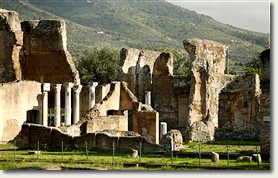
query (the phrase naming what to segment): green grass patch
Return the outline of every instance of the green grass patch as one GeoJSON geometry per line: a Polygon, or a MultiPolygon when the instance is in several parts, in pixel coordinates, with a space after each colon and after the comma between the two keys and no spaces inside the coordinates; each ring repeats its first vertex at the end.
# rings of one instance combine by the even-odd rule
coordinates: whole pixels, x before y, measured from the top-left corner
{"type": "Polygon", "coordinates": [[[195,142],[188,142],[183,144],[184,148],[182,151],[183,152],[199,152],[199,147],[201,150],[201,152],[228,152],[226,151],[237,153],[256,153],[256,152],[258,148],[258,152],[260,152],[260,149],[259,142],[251,141],[252,142],[242,141],[223,141],[219,142],[209,142],[205,143],[195,142]]]}

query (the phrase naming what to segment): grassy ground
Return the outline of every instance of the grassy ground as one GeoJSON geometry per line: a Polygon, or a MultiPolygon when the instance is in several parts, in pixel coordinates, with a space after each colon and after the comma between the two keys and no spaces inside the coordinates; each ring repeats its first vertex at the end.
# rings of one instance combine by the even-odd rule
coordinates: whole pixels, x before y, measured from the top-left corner
{"type": "Polygon", "coordinates": [[[236,153],[243,153],[250,152],[256,153],[256,150],[257,148],[259,153],[260,151],[260,149],[259,142],[249,141],[251,142],[243,141],[222,141],[220,142],[205,143],[191,142],[185,143],[183,144],[184,148],[183,151],[188,152],[198,152],[200,146],[201,151],[204,152],[226,152],[228,151],[236,153]]]}
{"type": "MultiPolygon", "coordinates": [[[[142,153],[141,157],[134,158],[133,159],[129,153],[117,152],[114,153],[110,152],[102,152],[91,150],[87,150],[61,151],[55,151],[57,152],[42,150],[40,155],[29,154],[27,150],[16,150],[12,149],[15,148],[13,144],[7,145],[0,145],[1,150],[10,148],[12,150],[6,151],[1,151],[0,158],[0,170],[31,169],[58,170],[73,170],[71,169],[79,170],[83,169],[112,170],[191,170],[214,169],[235,170],[270,170],[270,163],[267,159],[258,164],[257,162],[238,162],[234,159],[220,159],[220,161],[215,163],[210,160],[212,159],[199,158],[179,157],[178,154],[171,156],[171,153],[159,154],[154,153],[152,154],[142,153]]],[[[184,149],[180,152],[198,152],[200,147],[202,152],[227,152],[227,143],[204,143],[200,144],[195,142],[184,143],[184,149]]],[[[229,142],[229,152],[243,152],[256,153],[256,147],[259,143],[245,143],[237,142],[235,143],[229,142]]]]}

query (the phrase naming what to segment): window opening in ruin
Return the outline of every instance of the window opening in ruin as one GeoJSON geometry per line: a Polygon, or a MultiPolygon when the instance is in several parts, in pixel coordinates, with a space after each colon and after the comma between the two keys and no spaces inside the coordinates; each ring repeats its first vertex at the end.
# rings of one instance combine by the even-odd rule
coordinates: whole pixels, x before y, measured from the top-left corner
{"type": "Polygon", "coordinates": [[[26,122],[29,123],[39,124],[39,111],[37,110],[28,110],[27,113],[27,117],[26,122]]]}
{"type": "Polygon", "coordinates": [[[118,115],[118,111],[116,110],[107,110],[107,116],[112,115],[118,115]]]}
{"type": "Polygon", "coordinates": [[[244,107],[247,108],[248,104],[246,99],[244,102],[244,107]]]}

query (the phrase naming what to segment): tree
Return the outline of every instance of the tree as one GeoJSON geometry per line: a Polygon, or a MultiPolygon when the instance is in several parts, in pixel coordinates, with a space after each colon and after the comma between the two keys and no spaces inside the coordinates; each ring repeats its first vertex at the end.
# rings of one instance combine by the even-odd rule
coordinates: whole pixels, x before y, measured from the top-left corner
{"type": "MultiPolygon", "coordinates": [[[[245,73],[246,75],[257,74],[261,76],[261,70],[262,66],[261,61],[261,54],[262,54],[261,52],[257,52],[256,56],[249,62],[245,65],[246,67],[246,71],[245,73]]],[[[265,49],[270,49],[271,43],[270,44],[270,39],[269,37],[266,41],[265,45],[265,49]]]]}
{"type": "Polygon", "coordinates": [[[249,75],[256,74],[261,75],[261,66],[260,53],[258,53],[250,62],[246,63],[245,75],[249,75]]]}
{"type": "Polygon", "coordinates": [[[83,56],[77,62],[77,67],[80,73],[81,84],[82,83],[95,82],[99,82],[99,84],[104,84],[109,83],[114,80],[116,79],[119,69],[119,58],[120,60],[119,54],[119,50],[110,46],[106,45],[97,45],[99,46],[94,46],[85,50],[83,56]]]}

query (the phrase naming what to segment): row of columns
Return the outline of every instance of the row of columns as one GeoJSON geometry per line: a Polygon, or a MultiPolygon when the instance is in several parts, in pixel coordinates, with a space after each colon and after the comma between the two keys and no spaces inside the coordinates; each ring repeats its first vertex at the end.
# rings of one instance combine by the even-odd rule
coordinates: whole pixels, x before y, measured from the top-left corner
{"type": "MultiPolygon", "coordinates": [[[[80,118],[80,93],[82,89],[82,85],[75,85],[69,82],[64,84],[65,90],[65,125],[70,125],[74,124],[78,122],[80,118]],[[73,89],[73,122],[71,122],[71,89],[73,89]]],[[[62,84],[54,84],[54,93],[55,91],[54,100],[54,123],[55,127],[60,127],[61,125],[61,90],[62,84]]],[[[41,105],[42,118],[40,119],[43,123],[39,123],[45,126],[48,126],[48,93],[50,90],[50,83],[43,83],[42,86],[42,101],[38,103],[41,105]]],[[[95,88],[98,84],[97,82],[93,82],[93,83],[88,85],[89,87],[89,108],[87,109],[91,109],[95,104],[95,88]]]]}

